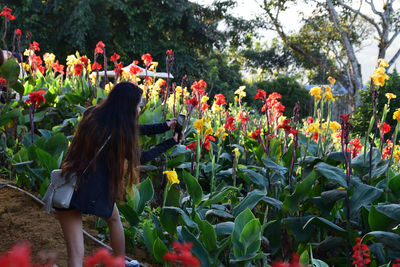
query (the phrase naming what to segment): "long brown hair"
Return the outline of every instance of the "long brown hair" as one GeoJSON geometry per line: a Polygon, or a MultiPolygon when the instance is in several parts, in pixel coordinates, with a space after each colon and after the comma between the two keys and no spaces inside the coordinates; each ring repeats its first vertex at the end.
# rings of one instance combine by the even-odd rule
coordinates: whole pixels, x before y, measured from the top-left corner
{"type": "MultiPolygon", "coordinates": [[[[125,192],[125,185],[131,185],[139,182],[139,171],[140,153],[138,137],[139,133],[137,122],[138,117],[137,108],[143,92],[138,86],[128,82],[120,82],[110,92],[107,98],[100,104],[90,109],[83,117],[79,124],[74,137],[64,159],[61,167],[64,174],[69,175],[76,172],[78,179],[81,176],[85,169],[109,136],[112,136],[102,152],[107,153],[107,162],[110,174],[111,195],[113,199],[122,199],[125,192]],[[127,183],[124,182],[124,167],[125,159],[128,164],[127,173],[127,183]]],[[[97,157],[88,169],[93,170],[96,165],[97,157]]]]}

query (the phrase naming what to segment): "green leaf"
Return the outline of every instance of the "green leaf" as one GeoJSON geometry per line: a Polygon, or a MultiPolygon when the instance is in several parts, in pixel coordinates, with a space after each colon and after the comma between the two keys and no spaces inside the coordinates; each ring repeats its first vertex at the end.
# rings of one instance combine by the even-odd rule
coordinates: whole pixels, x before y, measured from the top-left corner
{"type": "Polygon", "coordinates": [[[153,245],[153,254],[156,260],[160,262],[164,261],[163,260],[163,256],[168,250],[167,246],[165,245],[159,237],[157,237],[153,245]]]}
{"type": "Polygon", "coordinates": [[[259,186],[263,189],[268,188],[268,182],[265,176],[262,175],[253,170],[249,169],[242,168],[239,170],[247,174],[249,178],[254,184],[254,185],[259,186]]]}
{"type": "Polygon", "coordinates": [[[321,222],[324,225],[326,225],[338,231],[343,232],[347,232],[342,228],[340,227],[328,220],[324,218],[320,217],[313,217],[309,219],[303,227],[304,228],[306,228],[308,224],[317,220],[317,222],[321,222]]]}
{"type": "Polygon", "coordinates": [[[301,252],[300,259],[299,263],[303,265],[303,266],[307,266],[309,263],[309,255],[307,250],[304,250],[302,254],[301,252]]]}
{"type": "Polygon", "coordinates": [[[154,191],[152,183],[150,179],[148,177],[147,179],[140,183],[139,190],[140,195],[140,199],[137,211],[138,214],[141,214],[143,211],[145,206],[149,201],[153,199],[154,193],[154,191]]]}
{"type": "Polygon", "coordinates": [[[395,176],[390,179],[388,184],[389,188],[393,191],[391,192],[396,192],[399,197],[400,187],[400,174],[399,174],[395,176]]]}
{"type": "Polygon", "coordinates": [[[162,210],[167,210],[174,211],[176,215],[179,214],[181,215],[183,220],[188,227],[193,228],[197,227],[197,225],[181,208],[175,207],[171,207],[167,206],[162,208],[164,209],[162,210]]]}
{"type": "Polygon", "coordinates": [[[130,226],[136,226],[138,225],[140,221],[139,217],[137,213],[132,207],[127,204],[123,204],[125,205],[118,205],[118,209],[128,222],[129,222],[130,226]]]}
{"type": "Polygon", "coordinates": [[[284,219],[284,221],[289,233],[291,233],[298,242],[307,243],[317,232],[317,227],[311,224],[306,225],[306,224],[312,216],[306,216],[302,217],[289,217],[284,219]]]}
{"type": "Polygon", "coordinates": [[[151,228],[152,224],[153,226],[152,222],[148,221],[147,220],[144,224],[143,229],[143,241],[146,246],[153,256],[154,254],[153,245],[157,237],[157,233],[156,229],[151,228]]]}
{"type": "Polygon", "coordinates": [[[186,227],[182,227],[182,232],[181,230],[182,238],[183,238],[185,242],[192,242],[193,244],[192,253],[201,261],[201,265],[199,266],[206,267],[210,266],[210,262],[209,255],[207,251],[203,245],[199,241],[186,227]]]}
{"type": "Polygon", "coordinates": [[[400,235],[391,232],[379,231],[372,231],[374,232],[370,232],[365,235],[364,235],[363,239],[369,236],[375,237],[376,238],[387,247],[391,249],[396,251],[400,251],[400,246],[397,244],[400,244],[400,235]]]}
{"type": "Polygon", "coordinates": [[[24,87],[20,82],[16,81],[16,82],[12,84],[11,88],[12,88],[18,93],[22,96],[23,95],[24,95],[25,88],[24,87]]]}
{"type": "Polygon", "coordinates": [[[377,188],[366,184],[358,183],[357,183],[354,189],[354,193],[350,200],[350,207],[351,213],[352,215],[356,213],[362,206],[366,206],[370,204],[381,196],[383,192],[383,190],[377,188]]]}
{"type": "Polygon", "coordinates": [[[45,167],[49,173],[53,170],[58,168],[58,164],[57,162],[50,154],[43,150],[37,147],[35,150],[38,158],[41,164],[41,165],[45,167]]]}
{"type": "Polygon", "coordinates": [[[18,117],[21,113],[21,109],[19,108],[20,109],[16,109],[6,112],[2,112],[4,113],[0,114],[0,127],[4,126],[8,123],[9,123],[11,119],[18,117]]]}
{"type": "Polygon", "coordinates": [[[315,267],[328,267],[330,266],[323,261],[318,259],[312,259],[312,266],[315,267]]]}
{"type": "Polygon", "coordinates": [[[201,231],[200,238],[205,247],[208,251],[212,251],[217,249],[217,239],[216,232],[213,227],[208,221],[204,220],[203,220],[199,223],[199,227],[201,231]]]}
{"type": "Polygon", "coordinates": [[[234,208],[233,207],[232,214],[234,216],[236,216],[243,211],[247,209],[251,209],[250,210],[254,208],[260,200],[261,200],[266,196],[266,192],[265,191],[257,190],[257,189],[248,193],[246,197],[234,208]]]}
{"type": "Polygon", "coordinates": [[[372,231],[382,230],[384,231],[389,230],[389,227],[393,225],[396,221],[399,222],[400,220],[400,205],[398,204],[377,204],[379,205],[371,206],[370,211],[368,215],[368,220],[370,227],[372,231]]]}
{"type": "Polygon", "coordinates": [[[346,179],[347,181],[346,175],[343,170],[343,169],[332,166],[323,162],[320,162],[314,166],[314,169],[320,174],[326,178],[330,180],[335,182],[345,188],[347,188],[347,184],[346,179]]]}
{"type": "Polygon", "coordinates": [[[245,225],[240,235],[239,242],[241,242],[244,246],[244,255],[255,253],[260,249],[261,241],[261,225],[258,219],[253,219],[245,225]]]}
{"type": "Polygon", "coordinates": [[[279,173],[283,174],[287,172],[287,168],[284,167],[274,162],[270,159],[267,159],[263,158],[262,160],[265,167],[279,173]]]}
{"type": "Polygon", "coordinates": [[[244,246],[241,241],[240,243],[240,237],[243,230],[247,223],[248,223],[255,218],[253,214],[250,209],[247,208],[236,217],[235,222],[234,230],[233,231],[231,237],[234,248],[234,253],[235,257],[239,257],[244,256],[245,247],[244,246]]]}
{"type": "Polygon", "coordinates": [[[221,222],[223,223],[219,223],[213,226],[215,229],[215,231],[218,236],[221,235],[228,235],[232,234],[235,224],[232,222],[221,222]]]}
{"type": "Polygon", "coordinates": [[[179,216],[176,216],[176,211],[171,209],[167,209],[163,208],[160,215],[160,220],[161,224],[165,229],[166,231],[172,235],[175,235],[177,231],[177,227],[179,222],[179,216]]]}
{"type": "Polygon", "coordinates": [[[310,192],[310,190],[315,182],[317,178],[316,172],[312,171],[306,178],[295,186],[295,190],[291,195],[286,197],[283,203],[283,208],[285,211],[289,211],[294,212],[298,206],[299,202],[303,200],[310,192]]]}
{"type": "Polygon", "coordinates": [[[202,189],[196,178],[191,175],[190,173],[185,170],[182,171],[184,181],[186,185],[187,190],[190,196],[192,197],[193,201],[194,204],[197,205],[201,202],[203,193],[202,189]]]}
{"type": "Polygon", "coordinates": [[[18,63],[13,59],[9,59],[0,66],[0,77],[6,79],[8,85],[9,84],[10,85],[17,81],[18,77],[20,73],[20,68],[18,63]]]}
{"type": "Polygon", "coordinates": [[[231,192],[235,190],[239,190],[235,187],[229,186],[230,187],[225,187],[220,191],[212,194],[209,199],[203,202],[198,208],[199,210],[203,208],[220,202],[231,192]]]}

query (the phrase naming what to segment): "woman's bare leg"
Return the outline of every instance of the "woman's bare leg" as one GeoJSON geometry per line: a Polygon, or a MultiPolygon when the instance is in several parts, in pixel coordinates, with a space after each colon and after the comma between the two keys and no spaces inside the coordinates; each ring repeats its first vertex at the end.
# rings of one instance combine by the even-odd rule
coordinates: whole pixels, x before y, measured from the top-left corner
{"type": "Polygon", "coordinates": [[[84,243],[82,227],[82,219],[81,212],[75,209],[72,210],[60,211],[55,212],[59,221],[63,232],[65,241],[67,246],[68,260],[68,267],[82,267],[83,263],[84,255],[84,243]]]}
{"type": "Polygon", "coordinates": [[[125,256],[125,239],[123,227],[121,221],[119,212],[117,207],[115,203],[114,206],[113,212],[110,218],[102,218],[105,220],[108,225],[110,233],[110,243],[112,248],[115,255],[124,256],[125,256]]]}

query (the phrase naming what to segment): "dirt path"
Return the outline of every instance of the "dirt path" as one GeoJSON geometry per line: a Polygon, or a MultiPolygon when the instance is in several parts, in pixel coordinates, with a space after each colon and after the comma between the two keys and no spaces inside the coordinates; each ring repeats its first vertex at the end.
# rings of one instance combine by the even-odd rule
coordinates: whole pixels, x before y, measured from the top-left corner
{"type": "MultiPolygon", "coordinates": [[[[0,189],[0,254],[8,250],[15,243],[22,240],[28,240],[32,245],[32,254],[35,259],[39,252],[50,253],[55,253],[57,258],[56,264],[61,267],[67,266],[67,258],[65,245],[60,225],[53,214],[47,214],[44,210],[43,206],[24,193],[8,187],[4,187],[0,189]]],[[[84,216],[83,221],[85,230],[95,237],[98,233],[95,227],[96,217],[92,216],[84,216]]],[[[136,249],[135,255],[128,255],[131,257],[150,267],[153,266],[162,266],[160,265],[153,265],[148,263],[147,253],[144,249],[140,247],[136,249]]],[[[89,255],[102,246],[85,236],[85,254],[89,255]]],[[[0,182],[8,182],[1,179],[0,182]]]]}

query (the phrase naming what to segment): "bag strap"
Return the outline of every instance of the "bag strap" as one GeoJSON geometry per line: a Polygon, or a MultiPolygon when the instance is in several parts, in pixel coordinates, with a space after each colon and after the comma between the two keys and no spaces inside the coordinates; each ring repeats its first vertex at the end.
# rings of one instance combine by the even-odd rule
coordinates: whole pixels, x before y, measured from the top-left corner
{"type": "Polygon", "coordinates": [[[85,173],[93,162],[98,156],[103,149],[110,139],[111,137],[111,133],[97,152],[94,158],[90,161],[88,165],[83,172],[82,175],[85,173]]]}

